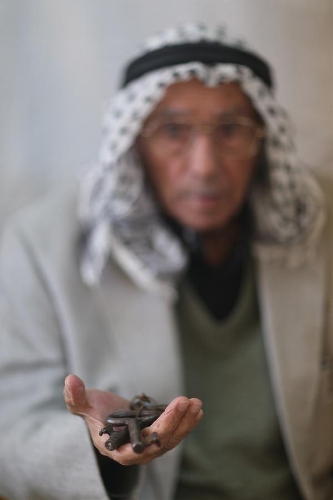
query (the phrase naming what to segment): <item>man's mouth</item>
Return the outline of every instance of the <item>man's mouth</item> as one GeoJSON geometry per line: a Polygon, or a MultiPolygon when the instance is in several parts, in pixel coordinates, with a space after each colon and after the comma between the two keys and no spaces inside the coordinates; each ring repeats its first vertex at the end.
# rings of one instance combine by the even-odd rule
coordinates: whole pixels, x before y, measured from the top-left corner
{"type": "Polygon", "coordinates": [[[228,194],[224,191],[213,189],[195,190],[187,192],[185,198],[187,202],[192,206],[199,209],[204,209],[208,210],[213,208],[218,205],[225,200],[229,198],[228,194]]]}
{"type": "Polygon", "coordinates": [[[189,189],[184,193],[186,197],[190,198],[207,199],[221,199],[229,197],[230,191],[230,190],[225,189],[217,188],[213,186],[209,188],[201,188],[189,189]]]}

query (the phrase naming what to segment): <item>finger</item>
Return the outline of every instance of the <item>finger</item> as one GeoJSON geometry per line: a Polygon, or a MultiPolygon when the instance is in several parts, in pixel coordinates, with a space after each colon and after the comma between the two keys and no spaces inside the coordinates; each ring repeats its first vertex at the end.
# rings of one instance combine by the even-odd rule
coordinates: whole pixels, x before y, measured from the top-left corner
{"type": "Polygon", "coordinates": [[[87,400],[85,387],[84,382],[80,378],[75,375],[71,374],[66,377],[64,387],[64,396],[65,402],[69,410],[73,413],[77,413],[84,412],[89,404],[87,400]]]}
{"type": "Polygon", "coordinates": [[[176,438],[183,439],[189,432],[193,430],[196,425],[198,424],[202,417],[203,413],[201,400],[195,398],[191,398],[190,403],[183,417],[180,421],[177,427],[172,435],[176,438]]]}
{"type": "Polygon", "coordinates": [[[171,435],[184,429],[186,430],[191,427],[198,416],[198,414],[202,407],[202,402],[198,399],[194,398],[190,399],[181,397],[182,398],[177,398],[167,407],[165,411],[151,427],[151,430],[162,433],[162,434],[171,435]]]}
{"type": "Polygon", "coordinates": [[[143,431],[144,438],[146,437],[152,432],[157,432],[160,438],[162,445],[159,451],[157,446],[152,446],[147,450],[147,454],[161,454],[175,447],[190,432],[191,432],[200,421],[203,415],[202,406],[202,402],[198,399],[194,398],[189,400],[185,399],[179,399],[176,403],[169,408],[166,415],[162,414],[156,422],[151,426],[143,431]]]}
{"type": "Polygon", "coordinates": [[[168,436],[168,440],[164,442],[164,446],[168,451],[176,446],[191,432],[192,432],[201,420],[203,416],[202,403],[197,401],[192,403],[187,410],[186,413],[173,433],[168,436]]]}
{"type": "Polygon", "coordinates": [[[154,431],[159,431],[167,433],[171,433],[175,431],[175,430],[186,413],[188,408],[190,404],[190,400],[185,397],[178,397],[172,401],[161,415],[151,427],[152,429],[154,426],[154,431]]]}

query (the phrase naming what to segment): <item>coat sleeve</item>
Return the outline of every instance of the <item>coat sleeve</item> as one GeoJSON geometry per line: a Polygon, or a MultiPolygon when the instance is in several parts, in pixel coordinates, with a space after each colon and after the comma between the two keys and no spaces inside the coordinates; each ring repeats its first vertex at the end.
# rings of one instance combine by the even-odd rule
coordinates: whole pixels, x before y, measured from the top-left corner
{"type": "Polygon", "coordinates": [[[58,499],[105,500],[109,499],[104,487],[89,434],[83,419],[68,413],[64,404],[62,394],[64,379],[66,375],[66,358],[57,314],[45,280],[23,233],[12,227],[4,232],[0,249],[0,462],[0,495],[15,500],[58,499]]]}

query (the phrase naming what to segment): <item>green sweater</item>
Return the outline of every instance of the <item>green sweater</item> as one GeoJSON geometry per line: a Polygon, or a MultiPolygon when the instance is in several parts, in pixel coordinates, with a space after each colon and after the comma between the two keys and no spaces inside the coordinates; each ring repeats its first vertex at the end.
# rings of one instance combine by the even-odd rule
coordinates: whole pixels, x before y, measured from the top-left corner
{"type": "Polygon", "coordinates": [[[249,269],[243,283],[238,301],[230,317],[222,321],[214,320],[185,278],[180,287],[180,297],[176,312],[182,344],[187,396],[200,398],[203,402],[204,416],[200,424],[185,440],[184,448],[175,500],[301,500],[291,473],[282,440],[276,413],[260,327],[260,323],[253,270],[249,269]]]}

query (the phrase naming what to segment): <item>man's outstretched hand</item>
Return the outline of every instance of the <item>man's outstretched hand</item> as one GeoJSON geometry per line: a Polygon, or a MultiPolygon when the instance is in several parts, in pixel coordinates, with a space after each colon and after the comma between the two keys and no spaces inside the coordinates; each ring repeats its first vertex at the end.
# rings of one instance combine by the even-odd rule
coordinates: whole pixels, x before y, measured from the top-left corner
{"type": "Polygon", "coordinates": [[[99,436],[99,430],[105,426],[107,416],[116,411],[129,408],[129,401],[113,393],[101,391],[96,389],[86,389],[83,381],[75,375],[70,375],[65,378],[64,397],[68,410],[72,413],[83,417],[89,429],[94,445],[102,455],[108,456],[123,465],[146,464],[178,445],[185,436],[194,429],[201,419],[203,414],[201,400],[194,398],[178,397],[173,400],[161,415],[150,427],[143,430],[142,435],[146,437],[153,432],[157,432],[161,441],[161,448],[154,444],[147,447],[140,455],[133,451],[130,443],[125,444],[113,451],[108,451],[103,444],[108,439],[107,435],[99,436]]]}

